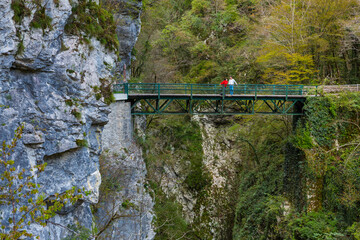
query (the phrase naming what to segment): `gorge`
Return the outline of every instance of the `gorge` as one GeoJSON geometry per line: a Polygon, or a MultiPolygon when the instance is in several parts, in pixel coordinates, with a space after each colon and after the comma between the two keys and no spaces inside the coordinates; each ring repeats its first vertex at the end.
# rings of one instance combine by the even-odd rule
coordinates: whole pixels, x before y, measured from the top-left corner
{"type": "MultiPolygon", "coordinates": [[[[360,99],[358,88],[342,88],[337,85],[359,83],[359,3],[353,0],[330,1],[312,0],[261,1],[241,0],[59,0],[0,0],[0,141],[2,145],[0,153],[0,222],[0,239],[25,239],[29,233],[31,239],[209,239],[360,239],[359,105],[360,99]],[[294,84],[298,86],[318,85],[317,97],[305,99],[295,106],[295,111],[277,115],[215,115],[195,114],[134,116],[129,102],[116,100],[113,92],[115,84],[198,84],[218,86],[221,80],[232,75],[240,84],[280,84],[286,88],[294,84]],[[287,114],[301,112],[302,117],[287,114]]],[[[169,107],[175,112],[182,111],[186,106],[180,104],[169,107]]],[[[150,107],[142,103],[136,106],[140,113],[150,107]]],[[[262,111],[270,101],[258,106],[262,111]]],[[[275,104],[272,111],[282,107],[275,104]]],[[[215,108],[210,104],[201,108],[215,108]]]]}

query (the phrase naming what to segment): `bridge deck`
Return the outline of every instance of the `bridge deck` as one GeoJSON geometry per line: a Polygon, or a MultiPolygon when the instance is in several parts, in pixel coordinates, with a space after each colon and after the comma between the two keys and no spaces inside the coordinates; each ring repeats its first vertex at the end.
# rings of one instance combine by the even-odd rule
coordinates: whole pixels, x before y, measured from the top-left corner
{"type": "Polygon", "coordinates": [[[222,94],[167,94],[163,93],[159,95],[159,94],[152,93],[154,94],[148,93],[129,93],[128,95],[128,99],[148,98],[153,99],[169,99],[173,98],[184,99],[220,99],[246,99],[307,99],[305,98],[309,96],[301,95],[266,95],[246,94],[232,94],[234,95],[226,94],[225,94],[224,98],[222,94]]]}
{"type": "Polygon", "coordinates": [[[175,84],[128,83],[124,84],[115,85],[114,91],[122,96],[117,99],[125,100],[131,103],[132,114],[136,115],[165,114],[213,114],[218,115],[253,114],[257,113],[266,114],[275,114],[298,115],[302,115],[302,106],[307,97],[304,93],[304,86],[300,85],[289,85],[239,84],[230,89],[230,87],[224,87],[217,84],[175,84]]]}

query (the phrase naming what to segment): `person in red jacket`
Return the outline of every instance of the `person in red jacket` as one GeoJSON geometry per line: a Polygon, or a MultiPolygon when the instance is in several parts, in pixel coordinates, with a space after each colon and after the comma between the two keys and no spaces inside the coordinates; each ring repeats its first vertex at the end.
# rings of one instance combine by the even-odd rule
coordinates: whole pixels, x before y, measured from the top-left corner
{"type": "Polygon", "coordinates": [[[219,84],[222,85],[225,87],[227,87],[228,81],[229,80],[225,79],[219,84]]]}
{"type": "Polygon", "coordinates": [[[226,89],[224,88],[226,88],[228,84],[228,80],[226,79],[225,79],[219,84],[223,86],[222,93],[220,94],[225,93],[226,89]]]}

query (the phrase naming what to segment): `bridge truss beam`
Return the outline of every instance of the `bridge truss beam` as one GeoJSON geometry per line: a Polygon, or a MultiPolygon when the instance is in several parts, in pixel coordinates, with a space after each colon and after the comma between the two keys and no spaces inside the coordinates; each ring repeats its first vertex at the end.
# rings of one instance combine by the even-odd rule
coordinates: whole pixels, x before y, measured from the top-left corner
{"type": "Polygon", "coordinates": [[[178,114],[218,115],[245,115],[258,114],[281,115],[302,115],[295,106],[297,104],[305,102],[305,97],[298,96],[293,98],[285,97],[255,97],[257,96],[249,97],[223,97],[221,96],[217,98],[210,97],[194,98],[179,98],[173,97],[159,98],[155,98],[140,96],[129,96],[129,100],[131,103],[131,110],[133,115],[178,114]]]}

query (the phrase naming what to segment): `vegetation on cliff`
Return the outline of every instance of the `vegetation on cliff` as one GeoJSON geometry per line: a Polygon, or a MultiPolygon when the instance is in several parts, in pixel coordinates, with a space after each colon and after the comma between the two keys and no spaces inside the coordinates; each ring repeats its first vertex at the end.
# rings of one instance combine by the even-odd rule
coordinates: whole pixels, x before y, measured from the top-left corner
{"type": "Polygon", "coordinates": [[[222,79],[231,75],[237,80],[246,83],[356,83],[359,78],[359,33],[357,29],[359,13],[359,6],[357,1],[351,0],[331,1],[315,0],[256,1],[246,0],[166,0],[154,1],[148,0],[144,2],[145,8],[142,20],[142,31],[136,47],[136,60],[133,66],[134,77],[139,81],[217,83],[222,79]]]}
{"type": "Polygon", "coordinates": [[[85,43],[90,43],[89,38],[94,37],[98,40],[108,49],[117,51],[119,46],[119,42],[116,33],[116,23],[114,19],[113,15],[100,5],[95,2],[91,0],[80,0],[78,4],[74,5],[71,15],[65,27],[65,33],[81,36],[85,43]]]}
{"type": "MultiPolygon", "coordinates": [[[[150,119],[145,138],[138,138],[144,150],[144,158],[147,165],[149,184],[154,198],[156,202],[155,207],[156,217],[155,228],[158,239],[170,239],[174,237],[180,238],[185,232],[188,239],[195,239],[201,236],[210,236],[207,229],[201,229],[196,230],[184,219],[181,205],[176,202],[176,197],[165,193],[161,185],[165,184],[174,185],[174,190],[184,192],[189,191],[199,197],[206,193],[206,189],[210,183],[209,173],[205,170],[202,162],[203,154],[201,133],[199,127],[195,122],[191,122],[188,116],[184,117],[177,116],[164,119],[150,119]],[[175,171],[179,178],[169,178],[165,175],[171,171],[175,171]],[[180,178],[182,182],[181,187],[176,183],[180,178]]],[[[199,212],[200,208],[193,211],[199,212]]],[[[202,217],[198,214],[197,218],[202,217]]]]}
{"type": "MultiPolygon", "coordinates": [[[[308,0],[261,1],[243,0],[162,0],[156,1],[146,0],[144,6],[142,33],[133,53],[137,56],[132,65],[132,81],[143,82],[168,82],[219,83],[222,78],[233,76],[239,83],[316,84],[348,84],[359,83],[359,49],[360,38],[358,27],[360,13],[358,1],[350,0],[308,0]]],[[[239,140],[234,144],[241,148],[238,178],[237,204],[234,209],[232,237],[222,235],[223,239],[360,239],[359,186],[359,121],[358,116],[359,94],[344,93],[344,94],[309,99],[305,105],[306,116],[297,123],[297,130],[292,134],[292,118],[264,117],[232,118],[233,126],[228,128],[229,136],[234,128],[239,140]]],[[[161,136],[172,134],[178,124],[166,117],[156,119],[156,126],[152,125],[149,138],[165,124],[167,130],[161,136]]],[[[157,159],[158,153],[147,150],[146,159],[152,159],[151,166],[157,165],[159,169],[165,169],[167,165],[157,159]]],[[[152,138],[151,145],[157,145],[161,138],[152,138]]],[[[192,122],[183,122],[182,128],[187,128],[192,122]]],[[[186,226],[186,221],[177,226],[186,226]]],[[[158,184],[152,188],[161,189],[158,184]]],[[[187,228],[181,228],[186,234],[187,228]]],[[[177,206],[177,216],[180,211],[177,206]]],[[[187,234],[188,239],[193,239],[187,234]]]]}
{"type": "MultiPolygon", "coordinates": [[[[10,143],[3,141],[0,150],[0,164],[1,172],[0,177],[1,181],[0,188],[0,207],[6,207],[11,209],[11,213],[7,215],[3,214],[1,218],[0,228],[1,226],[0,238],[5,240],[26,238],[33,237],[39,238],[35,233],[27,229],[31,224],[37,224],[44,227],[50,224],[58,225],[52,221],[52,218],[64,208],[71,205],[75,205],[82,201],[84,191],[74,187],[61,193],[55,193],[51,196],[48,196],[44,193],[41,185],[37,183],[36,178],[43,172],[46,167],[46,162],[35,166],[22,167],[18,160],[13,158],[13,153],[22,137],[24,126],[19,126],[15,132],[14,137],[10,143]]],[[[87,196],[90,192],[84,192],[87,196]]]]}

